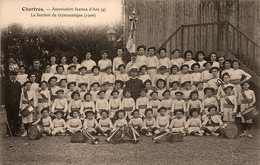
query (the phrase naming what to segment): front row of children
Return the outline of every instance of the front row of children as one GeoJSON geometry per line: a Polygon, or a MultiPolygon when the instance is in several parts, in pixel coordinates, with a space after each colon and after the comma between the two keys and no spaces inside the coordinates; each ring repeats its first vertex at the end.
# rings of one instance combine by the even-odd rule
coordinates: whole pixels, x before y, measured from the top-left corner
{"type": "Polygon", "coordinates": [[[143,120],[140,116],[138,108],[131,112],[132,118],[127,122],[126,112],[123,110],[118,110],[115,115],[117,120],[113,124],[109,117],[109,112],[106,110],[102,110],[100,113],[101,118],[97,121],[94,117],[95,115],[93,111],[86,111],[85,114],[86,117],[82,123],[79,117],[79,110],[72,110],[70,113],[71,118],[66,122],[63,118],[64,112],[62,111],[55,111],[56,118],[53,121],[49,115],[49,108],[47,107],[41,110],[42,117],[32,124],[40,124],[43,128],[45,134],[50,135],[70,135],[79,132],[83,129],[92,135],[107,136],[111,135],[117,128],[123,129],[127,126],[131,126],[140,134],[148,136],[159,135],[168,132],[178,132],[180,133],[198,136],[208,135],[219,136],[219,130],[223,125],[221,118],[217,113],[217,106],[212,106],[208,108],[209,115],[202,124],[201,119],[199,112],[196,108],[190,110],[190,118],[186,121],[183,110],[177,110],[174,112],[175,116],[172,120],[167,114],[167,108],[163,107],[158,109],[158,115],[155,120],[153,113],[153,109],[149,108],[145,110],[145,116],[143,120]]]}

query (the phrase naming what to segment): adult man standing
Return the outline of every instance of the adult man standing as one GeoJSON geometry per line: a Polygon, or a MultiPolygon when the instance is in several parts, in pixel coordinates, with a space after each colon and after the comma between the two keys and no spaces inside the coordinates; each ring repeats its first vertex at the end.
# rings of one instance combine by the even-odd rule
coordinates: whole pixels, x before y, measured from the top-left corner
{"type": "MultiPolygon", "coordinates": [[[[5,106],[7,115],[7,119],[11,129],[12,134],[16,136],[18,134],[19,130],[19,108],[21,92],[21,84],[16,80],[17,78],[17,72],[13,71],[10,71],[9,74],[9,79],[5,82],[3,90],[4,90],[3,101],[3,102],[5,106]]],[[[9,131],[7,131],[9,136],[10,136],[9,131]]]]}

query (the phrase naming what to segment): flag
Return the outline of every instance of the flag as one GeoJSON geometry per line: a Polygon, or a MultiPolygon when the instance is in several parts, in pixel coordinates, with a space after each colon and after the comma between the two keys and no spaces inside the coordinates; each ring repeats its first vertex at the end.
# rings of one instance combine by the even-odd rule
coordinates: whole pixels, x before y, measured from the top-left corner
{"type": "Polygon", "coordinates": [[[136,24],[137,18],[133,16],[130,20],[131,20],[131,31],[127,42],[126,47],[130,53],[132,53],[136,51],[135,38],[135,34],[136,24]]]}

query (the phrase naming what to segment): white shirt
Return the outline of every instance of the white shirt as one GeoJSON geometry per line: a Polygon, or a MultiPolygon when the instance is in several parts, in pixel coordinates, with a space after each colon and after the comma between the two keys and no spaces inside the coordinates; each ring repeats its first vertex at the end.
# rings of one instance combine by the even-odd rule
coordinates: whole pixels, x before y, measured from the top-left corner
{"type": "Polygon", "coordinates": [[[87,67],[87,70],[90,71],[91,71],[92,67],[95,66],[96,66],[96,62],[90,59],[91,60],[86,60],[82,61],[81,66],[83,66],[87,67]]]}
{"type": "Polygon", "coordinates": [[[117,69],[119,65],[124,64],[123,60],[122,62],[122,57],[118,57],[118,56],[114,58],[113,61],[113,68],[112,66],[113,70],[114,74],[117,69]]]}

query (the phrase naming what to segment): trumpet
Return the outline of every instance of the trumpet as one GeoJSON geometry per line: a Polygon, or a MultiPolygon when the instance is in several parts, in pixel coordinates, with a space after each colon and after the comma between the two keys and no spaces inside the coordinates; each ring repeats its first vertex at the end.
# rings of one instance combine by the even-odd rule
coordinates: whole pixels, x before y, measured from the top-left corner
{"type": "Polygon", "coordinates": [[[82,129],[82,133],[88,138],[93,140],[92,141],[91,144],[95,145],[99,143],[100,139],[98,138],[96,138],[86,131],[87,130],[82,129]]]}
{"type": "Polygon", "coordinates": [[[116,128],[116,129],[105,141],[108,143],[110,143],[112,139],[112,137],[116,134],[119,129],[120,128],[116,128]]]}
{"type": "Polygon", "coordinates": [[[137,140],[136,135],[139,136],[140,136],[138,132],[131,126],[130,127],[132,131],[133,135],[134,140],[133,138],[133,143],[135,143],[135,144],[139,142],[139,140],[137,140]]]}

